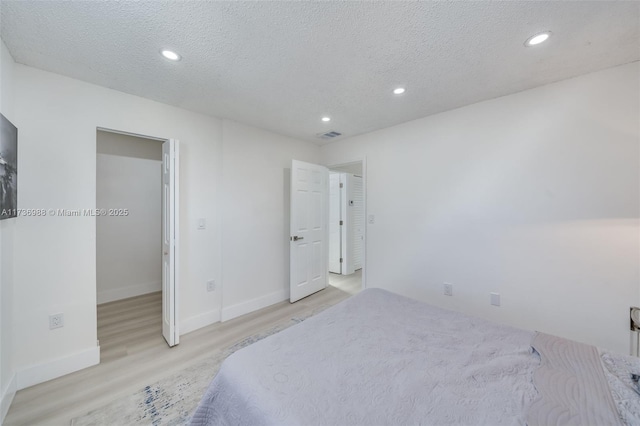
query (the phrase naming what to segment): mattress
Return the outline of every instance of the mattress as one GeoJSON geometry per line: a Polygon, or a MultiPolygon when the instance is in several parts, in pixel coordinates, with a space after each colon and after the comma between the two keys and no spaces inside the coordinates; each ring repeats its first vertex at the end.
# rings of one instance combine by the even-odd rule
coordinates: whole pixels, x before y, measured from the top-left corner
{"type": "MultiPolygon", "coordinates": [[[[192,425],[343,425],[466,424],[470,425],[559,424],[622,424],[625,418],[616,410],[622,402],[613,399],[610,389],[613,373],[600,365],[600,355],[595,348],[551,336],[498,324],[478,318],[439,308],[378,289],[368,289],[299,324],[251,345],[233,354],[224,362],[191,419],[192,425]],[[599,374],[588,373],[598,363],[599,374]],[[566,351],[574,353],[574,358],[566,359],[566,351]]],[[[629,368],[638,367],[631,361],[629,368]]]]}

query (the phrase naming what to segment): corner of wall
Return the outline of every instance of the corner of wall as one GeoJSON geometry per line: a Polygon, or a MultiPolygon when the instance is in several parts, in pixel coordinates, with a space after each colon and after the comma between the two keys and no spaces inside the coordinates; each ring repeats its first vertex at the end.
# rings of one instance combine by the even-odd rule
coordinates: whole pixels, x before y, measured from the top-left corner
{"type": "MultiPolygon", "coordinates": [[[[0,247],[0,311],[2,315],[0,323],[0,424],[3,422],[17,390],[17,377],[15,373],[13,360],[14,356],[12,352],[13,344],[13,275],[14,268],[13,261],[13,229],[16,219],[6,219],[0,225],[0,231],[2,235],[0,247]]],[[[0,38],[0,112],[9,120],[13,120],[13,70],[15,63],[4,41],[0,38]]]]}
{"type": "Polygon", "coordinates": [[[13,374],[5,389],[2,390],[0,404],[0,424],[2,424],[9,410],[11,404],[14,398],[17,391],[17,378],[16,374],[13,374]]]}
{"type": "Polygon", "coordinates": [[[58,358],[45,363],[29,366],[18,371],[17,376],[17,389],[19,390],[60,377],[95,365],[99,364],[100,360],[100,346],[95,346],[70,355],[58,358]]]}

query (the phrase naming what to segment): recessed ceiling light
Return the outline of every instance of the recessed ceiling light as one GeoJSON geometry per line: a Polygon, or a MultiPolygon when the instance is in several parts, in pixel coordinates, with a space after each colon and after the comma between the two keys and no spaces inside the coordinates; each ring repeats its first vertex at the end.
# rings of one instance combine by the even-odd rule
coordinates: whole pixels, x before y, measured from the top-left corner
{"type": "Polygon", "coordinates": [[[530,46],[534,46],[542,43],[548,39],[550,37],[551,33],[550,31],[546,31],[532,36],[527,39],[524,44],[528,47],[530,46]]]}
{"type": "Polygon", "coordinates": [[[405,92],[405,88],[401,87],[399,87],[395,89],[394,88],[393,93],[397,95],[402,94],[405,92]]]}
{"type": "Polygon", "coordinates": [[[323,116],[321,120],[324,122],[328,122],[332,119],[331,118],[327,116],[323,116]]]}
{"type": "Polygon", "coordinates": [[[179,61],[181,58],[181,56],[173,51],[164,49],[165,50],[161,50],[160,54],[161,53],[163,57],[172,61],[179,61]]]}

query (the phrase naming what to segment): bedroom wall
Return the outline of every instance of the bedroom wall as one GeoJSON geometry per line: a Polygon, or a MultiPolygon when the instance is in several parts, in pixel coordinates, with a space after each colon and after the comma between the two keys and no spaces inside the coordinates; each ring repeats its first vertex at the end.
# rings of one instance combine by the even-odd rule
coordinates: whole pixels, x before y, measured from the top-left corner
{"type": "MultiPolygon", "coordinates": [[[[96,208],[96,128],[100,127],[160,138],[175,138],[181,141],[180,223],[181,233],[179,248],[181,255],[179,267],[181,284],[179,306],[180,326],[199,314],[203,305],[219,308],[221,292],[205,293],[205,279],[220,276],[219,229],[215,226],[220,218],[216,201],[220,185],[221,124],[220,120],[18,64],[15,68],[16,118],[21,137],[20,194],[23,208],[66,209],[96,208]],[[196,231],[195,217],[205,217],[214,225],[203,231],[196,231]]],[[[96,344],[96,222],[94,217],[48,217],[24,218],[16,223],[15,256],[15,358],[17,362],[19,388],[96,363],[99,353],[96,344]],[[64,312],[65,327],[54,330],[48,330],[48,314],[64,312]]]]}
{"type": "Polygon", "coordinates": [[[375,215],[375,224],[367,224],[367,286],[384,288],[442,306],[522,327],[549,332],[624,353],[629,351],[629,306],[640,303],[639,194],[640,127],[639,86],[640,67],[637,62],[476,104],[323,146],[324,164],[335,164],[367,156],[367,213],[375,215]],[[501,293],[501,308],[489,305],[489,292],[501,293]],[[453,298],[442,295],[444,281],[453,283],[453,298]]]}
{"type": "Polygon", "coordinates": [[[224,225],[222,230],[223,258],[224,307],[221,319],[226,320],[289,298],[289,217],[290,171],[292,159],[316,163],[320,162],[320,147],[310,143],[301,143],[297,140],[269,133],[229,120],[224,120],[223,125],[223,221],[224,225]],[[246,190],[252,191],[248,197],[246,190]]]}
{"type": "MultiPolygon", "coordinates": [[[[261,273],[248,274],[233,271],[246,269],[258,271],[265,268],[263,248],[283,247],[283,207],[271,207],[251,217],[251,233],[239,228],[248,224],[222,223],[222,216],[236,220],[235,209],[247,206],[271,205],[264,198],[274,197],[283,203],[285,158],[300,155],[301,159],[320,161],[320,148],[314,145],[119,92],[22,65],[15,64],[15,121],[20,130],[21,147],[20,192],[21,208],[94,208],[96,204],[96,127],[160,138],[180,139],[180,261],[179,330],[183,334],[219,320],[224,307],[234,305],[229,315],[248,309],[253,310],[274,302],[273,293],[284,288],[280,279],[265,279],[261,273]],[[224,164],[238,167],[230,173],[234,193],[245,200],[237,203],[225,196],[228,206],[223,203],[222,184],[223,155],[234,156],[224,164]],[[238,240],[229,247],[223,263],[222,229],[235,229],[238,240]],[[242,249],[246,256],[238,256],[240,242],[248,235],[256,240],[255,248],[242,249]],[[255,158],[239,153],[258,149],[266,158],[255,158]],[[206,280],[216,280],[217,288],[212,292],[206,292],[206,280]],[[206,219],[206,230],[197,230],[198,218],[206,219]],[[222,288],[232,288],[228,301],[222,299],[222,288]],[[255,278],[258,282],[238,282],[237,276],[255,278]],[[228,273],[229,285],[222,281],[222,272],[228,273]],[[226,134],[223,153],[223,126],[226,134]],[[237,163],[241,157],[249,163],[237,163]],[[245,179],[254,173],[255,179],[245,179]]],[[[90,217],[48,217],[17,220],[14,246],[15,279],[14,311],[15,337],[13,354],[20,388],[95,364],[99,353],[96,343],[96,221],[90,217]],[[48,330],[48,314],[64,312],[66,326],[52,331],[48,330]]],[[[269,272],[280,278],[288,274],[288,264],[269,265],[269,272]]],[[[268,259],[282,260],[282,254],[268,259]]],[[[225,238],[233,240],[227,231],[225,238]]]]}
{"type": "MultiPolygon", "coordinates": [[[[0,424],[3,421],[16,390],[15,373],[12,350],[13,344],[13,307],[14,263],[13,256],[14,234],[16,219],[8,219],[0,221],[0,424]]],[[[13,84],[14,78],[13,74],[14,62],[4,43],[0,39],[0,112],[10,121],[15,124],[13,84]]]]}
{"type": "Polygon", "coordinates": [[[97,303],[99,304],[162,290],[162,240],[161,236],[162,154],[162,142],[108,132],[97,131],[97,209],[128,208],[128,214],[120,216],[100,216],[96,218],[97,251],[96,256],[97,303]]]}

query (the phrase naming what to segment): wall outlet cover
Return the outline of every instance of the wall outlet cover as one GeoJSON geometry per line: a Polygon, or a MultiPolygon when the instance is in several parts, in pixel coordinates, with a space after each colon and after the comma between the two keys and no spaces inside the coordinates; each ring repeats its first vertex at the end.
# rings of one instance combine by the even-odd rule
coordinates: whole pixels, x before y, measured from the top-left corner
{"type": "Polygon", "coordinates": [[[490,301],[491,305],[498,306],[500,306],[500,294],[498,293],[490,293],[490,301]]]}
{"type": "Polygon", "coordinates": [[[444,295],[448,296],[452,296],[453,294],[453,285],[450,283],[445,282],[444,285],[444,295]]]}
{"type": "Polygon", "coordinates": [[[50,330],[63,327],[64,325],[64,315],[63,313],[59,313],[57,314],[53,314],[49,316],[49,326],[50,330]]]}
{"type": "Polygon", "coordinates": [[[210,280],[206,282],[207,286],[207,291],[210,292],[215,291],[216,285],[214,280],[210,280]]]}

